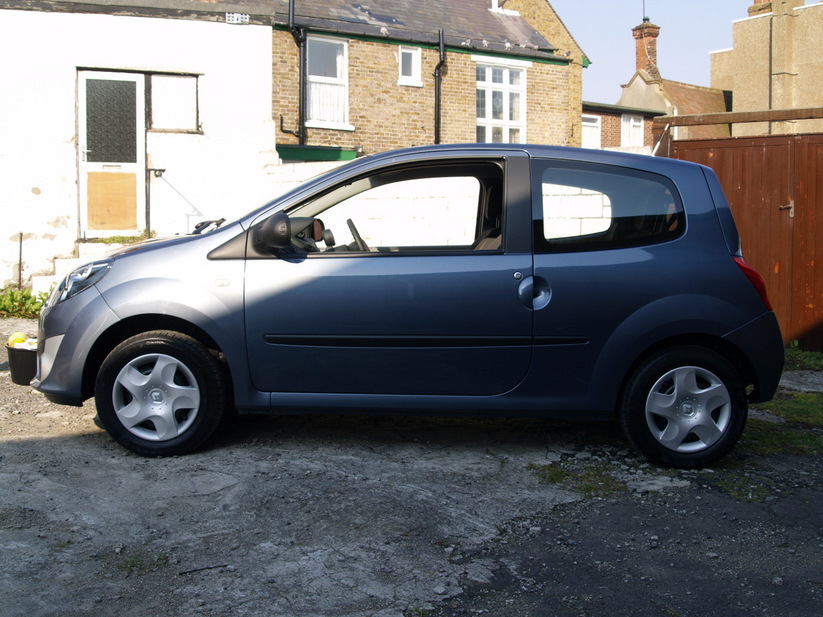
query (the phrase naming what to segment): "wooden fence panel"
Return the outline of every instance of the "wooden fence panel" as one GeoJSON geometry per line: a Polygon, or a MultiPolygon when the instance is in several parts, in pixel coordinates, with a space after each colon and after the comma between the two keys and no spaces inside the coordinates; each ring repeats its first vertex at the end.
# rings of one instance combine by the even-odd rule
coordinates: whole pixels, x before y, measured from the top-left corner
{"type": "Polygon", "coordinates": [[[822,231],[823,215],[819,211],[823,204],[823,135],[802,135],[673,142],[673,158],[693,161],[709,166],[716,172],[729,200],[741,233],[746,259],[763,276],[787,343],[797,340],[804,349],[823,351],[823,282],[816,272],[817,252],[823,249],[822,231]]]}
{"type": "Polygon", "coordinates": [[[816,272],[816,263],[823,267],[823,135],[808,135],[798,144],[797,159],[797,194],[795,210],[795,220],[798,225],[794,247],[795,261],[798,265],[794,279],[793,295],[796,305],[793,317],[801,330],[796,337],[803,347],[823,351],[823,275],[816,272]]]}

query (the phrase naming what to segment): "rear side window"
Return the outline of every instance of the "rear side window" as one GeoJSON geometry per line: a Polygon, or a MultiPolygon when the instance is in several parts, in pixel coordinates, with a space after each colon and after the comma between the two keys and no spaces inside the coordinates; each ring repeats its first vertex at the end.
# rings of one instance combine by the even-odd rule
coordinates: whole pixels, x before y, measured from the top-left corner
{"type": "Polygon", "coordinates": [[[681,201],[673,184],[665,177],[640,171],[593,164],[583,164],[549,161],[537,161],[534,175],[534,239],[535,251],[541,253],[598,250],[652,244],[666,241],[681,235],[686,227],[681,201]]]}

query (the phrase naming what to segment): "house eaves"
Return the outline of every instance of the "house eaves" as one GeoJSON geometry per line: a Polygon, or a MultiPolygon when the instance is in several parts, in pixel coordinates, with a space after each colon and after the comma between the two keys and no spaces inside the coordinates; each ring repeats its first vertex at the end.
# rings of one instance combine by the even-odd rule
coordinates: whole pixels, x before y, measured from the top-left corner
{"type": "Polygon", "coordinates": [[[638,108],[620,105],[608,104],[596,102],[582,101],[582,109],[584,113],[589,112],[593,112],[620,114],[628,114],[641,115],[645,117],[656,117],[666,115],[663,111],[638,108]]]}
{"type": "MultiPolygon", "coordinates": [[[[359,0],[295,0],[295,24],[311,32],[370,38],[392,42],[437,45],[439,41],[439,30],[443,30],[445,45],[451,49],[566,63],[566,58],[554,55],[555,47],[518,14],[490,10],[491,4],[478,0],[359,0]]],[[[285,28],[289,26],[289,0],[243,0],[207,2],[196,0],[0,0],[0,8],[55,12],[91,13],[215,21],[226,21],[226,14],[243,14],[249,23],[285,28]]]]}

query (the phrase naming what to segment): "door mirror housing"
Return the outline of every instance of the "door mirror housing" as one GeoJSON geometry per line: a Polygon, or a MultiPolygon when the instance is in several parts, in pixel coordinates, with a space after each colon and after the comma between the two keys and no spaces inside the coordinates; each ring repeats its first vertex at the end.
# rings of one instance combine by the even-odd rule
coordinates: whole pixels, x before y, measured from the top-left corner
{"type": "Polygon", "coordinates": [[[256,236],[256,243],[260,246],[272,250],[280,250],[290,246],[292,240],[291,231],[291,223],[288,215],[284,211],[279,211],[266,219],[261,225],[257,231],[256,236]]]}

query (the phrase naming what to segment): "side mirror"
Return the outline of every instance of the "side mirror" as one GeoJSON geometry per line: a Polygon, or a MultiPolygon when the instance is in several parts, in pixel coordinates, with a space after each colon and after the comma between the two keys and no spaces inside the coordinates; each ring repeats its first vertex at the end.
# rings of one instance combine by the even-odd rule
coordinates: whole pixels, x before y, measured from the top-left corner
{"type": "Polygon", "coordinates": [[[269,249],[282,249],[288,247],[292,241],[290,220],[288,216],[285,212],[280,211],[271,216],[263,222],[257,232],[257,243],[269,249]]]}

